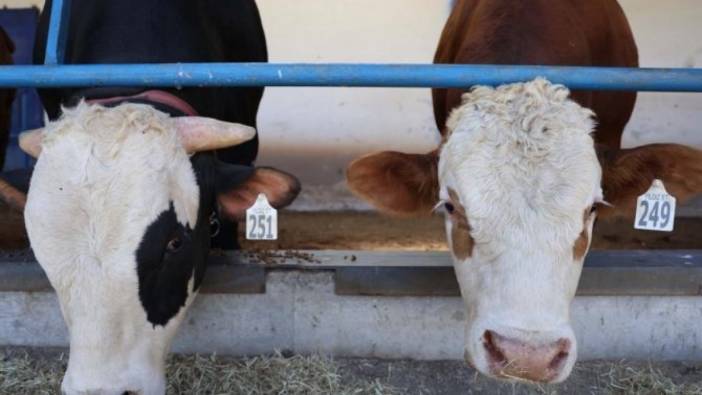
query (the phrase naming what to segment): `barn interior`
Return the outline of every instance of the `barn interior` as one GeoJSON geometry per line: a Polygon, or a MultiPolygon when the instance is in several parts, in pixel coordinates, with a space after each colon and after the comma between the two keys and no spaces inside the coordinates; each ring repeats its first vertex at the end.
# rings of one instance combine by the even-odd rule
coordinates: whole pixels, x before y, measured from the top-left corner
{"type": "MultiPolygon", "coordinates": [[[[441,140],[433,119],[429,88],[370,88],[266,87],[258,118],[260,147],[257,164],[285,169],[299,178],[304,188],[295,203],[279,213],[279,238],[274,241],[249,241],[241,228],[239,238],[246,255],[242,262],[276,266],[282,264],[317,265],[316,250],[323,261],[332,255],[333,264],[372,266],[382,253],[448,252],[441,214],[417,218],[399,218],[380,215],[349,192],[343,176],[348,163],[362,154],[386,149],[422,153],[433,149],[441,140]],[[357,251],[379,253],[366,260],[355,257],[357,251]]],[[[438,38],[450,10],[451,0],[334,0],[300,0],[293,2],[257,0],[267,38],[270,62],[431,63],[438,38]]],[[[651,389],[668,380],[682,393],[700,391],[702,328],[691,321],[700,322],[699,293],[666,289],[642,294],[640,290],[594,301],[583,295],[577,299],[580,321],[600,315],[585,313],[600,303],[614,306],[602,315],[614,319],[609,327],[625,331],[627,327],[613,318],[629,309],[642,314],[655,310],[659,320],[684,319],[678,337],[697,335],[694,341],[660,339],[676,331],[668,325],[661,333],[653,320],[637,333],[642,339],[630,340],[624,334],[611,341],[623,345],[609,350],[598,348],[586,358],[599,361],[583,363],[576,387],[561,387],[562,392],[583,391],[609,372],[622,371],[615,381],[602,380],[603,393],[631,383],[619,380],[636,370],[651,389]],[[634,370],[610,361],[622,359],[635,359],[634,370]],[[680,312],[667,314],[667,306],[680,306],[680,312]],[[635,353],[648,342],[657,346],[635,353]]],[[[701,25],[702,9],[697,0],[619,0],[635,33],[641,67],[702,67],[701,25]]],[[[0,349],[0,364],[29,357],[33,369],[56,371],[58,365],[36,365],[36,360],[56,361],[67,341],[57,306],[42,285],[37,288],[3,285],[0,303],[8,308],[0,322],[0,349]],[[50,350],[26,355],[20,346],[50,350]],[[41,319],[35,313],[56,309],[41,319]],[[31,339],[46,330],[46,340],[31,339]],[[15,339],[15,324],[23,334],[15,339]],[[20,320],[11,315],[26,315],[20,320]]],[[[666,141],[702,148],[702,95],[692,93],[641,92],[624,134],[623,147],[666,141]]],[[[702,197],[677,208],[675,229],[669,233],[635,230],[628,219],[597,221],[591,249],[602,252],[624,250],[702,250],[702,197]]],[[[27,172],[34,162],[17,147],[18,133],[41,125],[44,117],[35,91],[22,88],[14,102],[10,144],[2,172],[13,174],[27,172]]],[[[15,63],[30,64],[33,27],[43,0],[0,0],[0,25],[7,28],[17,45],[15,63]]],[[[338,342],[336,338],[319,347],[304,345],[292,351],[367,358],[450,360],[454,363],[462,357],[450,352],[411,351],[380,347],[379,351],[353,343],[338,342]],[[361,351],[350,351],[355,344],[361,351]]],[[[257,348],[241,344],[223,346],[235,330],[223,329],[201,348],[196,347],[204,324],[190,324],[174,349],[188,354],[214,352],[239,356],[268,353],[286,342],[272,340],[257,348]]],[[[0,263],[14,264],[32,259],[21,213],[0,202],[0,263]]],[[[216,327],[217,315],[231,313],[240,318],[252,319],[252,313],[231,312],[233,303],[244,303],[248,309],[260,302],[246,292],[225,303],[217,291],[207,292],[196,305],[195,317],[216,327]],[[220,301],[221,310],[205,308],[205,301],[220,301]]],[[[318,282],[335,281],[326,271],[310,281],[284,271],[268,274],[264,293],[294,297],[299,288],[286,288],[286,282],[299,281],[297,286],[334,294],[334,290],[318,282]]],[[[438,311],[442,321],[458,310],[458,297],[406,295],[392,299],[410,298],[427,311],[438,311]]],[[[369,362],[375,368],[342,365],[357,375],[382,380],[389,366],[369,362]]],[[[428,373],[421,367],[407,368],[407,377],[450,369],[433,364],[428,373]]],[[[378,388],[364,381],[363,392],[394,393],[392,386],[378,388]]],[[[600,329],[582,324],[586,339],[601,339],[600,329]]],[[[467,376],[443,393],[466,389],[466,382],[477,379],[467,376]]],[[[403,388],[420,385],[408,379],[393,384],[403,388]]],[[[397,322],[385,329],[383,339],[389,340],[397,322]]],[[[702,278],[700,261],[695,261],[695,278],[702,278]]],[[[383,296],[372,295],[370,303],[383,303],[383,296]]],[[[429,339],[446,341],[448,331],[429,339]]],[[[385,311],[389,317],[410,319],[401,314],[385,311]]],[[[353,303],[363,296],[353,295],[342,303],[353,303]]],[[[308,306],[310,317],[323,306],[308,306]]],[[[174,362],[198,365],[184,357],[174,362]]],[[[235,328],[247,333],[250,328],[235,324],[235,328]]],[[[342,330],[326,328],[338,337],[342,330]]],[[[0,371],[0,380],[12,375],[0,371]]],[[[489,383],[481,382],[483,390],[491,388],[489,383]]],[[[514,387],[499,387],[507,394],[514,387]]],[[[344,312],[362,308],[355,304],[344,312]]],[[[300,293],[311,299],[315,293],[300,293]]],[[[420,319],[411,325],[426,325],[420,319]]],[[[249,341],[263,337],[251,334],[249,341]]],[[[339,318],[331,314],[328,323],[339,318]]],[[[432,329],[445,321],[428,325],[432,329]]],[[[520,387],[520,393],[532,390],[520,387]]]]}

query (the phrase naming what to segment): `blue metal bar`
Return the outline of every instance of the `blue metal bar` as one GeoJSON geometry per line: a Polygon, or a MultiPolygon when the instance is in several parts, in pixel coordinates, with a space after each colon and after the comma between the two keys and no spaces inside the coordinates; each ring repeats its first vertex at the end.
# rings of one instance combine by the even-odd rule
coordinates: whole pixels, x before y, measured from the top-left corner
{"type": "Polygon", "coordinates": [[[50,65],[62,64],[64,61],[64,56],[66,44],[70,13],[71,0],[53,0],[52,5],[46,46],[45,59],[45,64],[50,65]]]}
{"type": "Polygon", "coordinates": [[[544,77],[553,82],[566,85],[573,89],[604,90],[702,92],[702,69],[683,69],[607,68],[581,67],[471,65],[385,64],[281,64],[259,63],[193,63],[189,64],[120,64],[98,65],[18,66],[0,66],[0,87],[42,87],[137,86],[183,87],[190,86],[332,86],[399,87],[452,87],[463,88],[475,85],[496,85],[544,77]]]}

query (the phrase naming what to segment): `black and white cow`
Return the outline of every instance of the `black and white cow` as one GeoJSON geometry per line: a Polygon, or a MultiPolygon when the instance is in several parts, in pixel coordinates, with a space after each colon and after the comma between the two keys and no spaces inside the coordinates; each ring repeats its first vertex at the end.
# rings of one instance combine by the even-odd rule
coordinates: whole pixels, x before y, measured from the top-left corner
{"type": "MultiPolygon", "coordinates": [[[[164,364],[169,345],[202,280],[211,243],[210,218],[214,215],[233,220],[221,230],[220,246],[235,247],[235,222],[262,191],[276,207],[287,206],[296,196],[300,187],[295,177],[271,168],[250,168],[258,150],[254,123],[263,88],[198,88],[177,90],[101,89],[46,89],[39,92],[51,120],[44,129],[22,134],[20,144],[24,150],[38,157],[27,198],[25,218],[29,238],[37,258],[55,288],[70,335],[70,358],[61,389],[68,394],[160,394],[165,391],[164,364]]],[[[119,0],[72,0],[66,63],[267,61],[265,37],[254,0],[119,0]]],[[[37,34],[36,62],[42,62],[51,0],[47,1],[37,34]]]]}

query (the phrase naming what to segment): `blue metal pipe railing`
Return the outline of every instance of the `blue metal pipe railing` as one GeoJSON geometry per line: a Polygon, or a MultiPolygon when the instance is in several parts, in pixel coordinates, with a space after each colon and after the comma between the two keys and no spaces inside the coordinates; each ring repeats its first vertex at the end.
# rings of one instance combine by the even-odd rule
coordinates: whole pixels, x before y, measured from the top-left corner
{"type": "Polygon", "coordinates": [[[166,87],[213,86],[323,86],[388,87],[448,87],[465,88],[474,85],[496,85],[544,77],[553,82],[568,85],[571,89],[702,92],[702,69],[669,69],[527,66],[481,65],[375,64],[283,64],[261,63],[185,63],[181,64],[134,64],[76,65],[0,66],[0,87],[41,87],[136,86],[166,87]]]}
{"type": "Polygon", "coordinates": [[[544,77],[553,82],[566,85],[572,89],[702,92],[702,69],[651,69],[535,66],[378,64],[287,64],[231,63],[153,64],[63,65],[71,0],[53,0],[46,49],[44,66],[0,66],[0,87],[81,87],[104,86],[196,87],[213,86],[354,86],[377,87],[446,87],[465,88],[475,85],[498,85],[544,77]]]}
{"type": "Polygon", "coordinates": [[[64,58],[68,29],[67,30],[70,14],[71,0],[53,0],[50,17],[50,21],[47,34],[47,40],[45,52],[45,64],[52,65],[64,63],[64,58]]]}

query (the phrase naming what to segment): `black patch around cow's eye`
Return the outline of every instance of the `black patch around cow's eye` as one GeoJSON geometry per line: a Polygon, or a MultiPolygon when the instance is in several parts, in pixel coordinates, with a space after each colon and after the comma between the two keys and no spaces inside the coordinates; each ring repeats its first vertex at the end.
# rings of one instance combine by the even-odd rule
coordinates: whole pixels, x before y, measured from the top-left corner
{"type": "Polygon", "coordinates": [[[453,213],[455,209],[454,205],[450,202],[445,202],[444,205],[445,210],[450,214],[454,214],[453,213]]]}
{"type": "Polygon", "coordinates": [[[167,247],[166,246],[168,252],[176,252],[180,250],[183,244],[183,242],[180,237],[174,237],[168,242],[167,247]]]}
{"type": "Polygon", "coordinates": [[[137,272],[139,283],[139,296],[149,322],[155,326],[160,325],[165,326],[180,310],[184,306],[191,291],[191,279],[196,290],[199,285],[198,273],[204,266],[209,245],[209,227],[207,221],[199,217],[195,229],[191,229],[178,221],[172,204],[169,209],[161,213],[148,227],[136,252],[137,272]]]}

